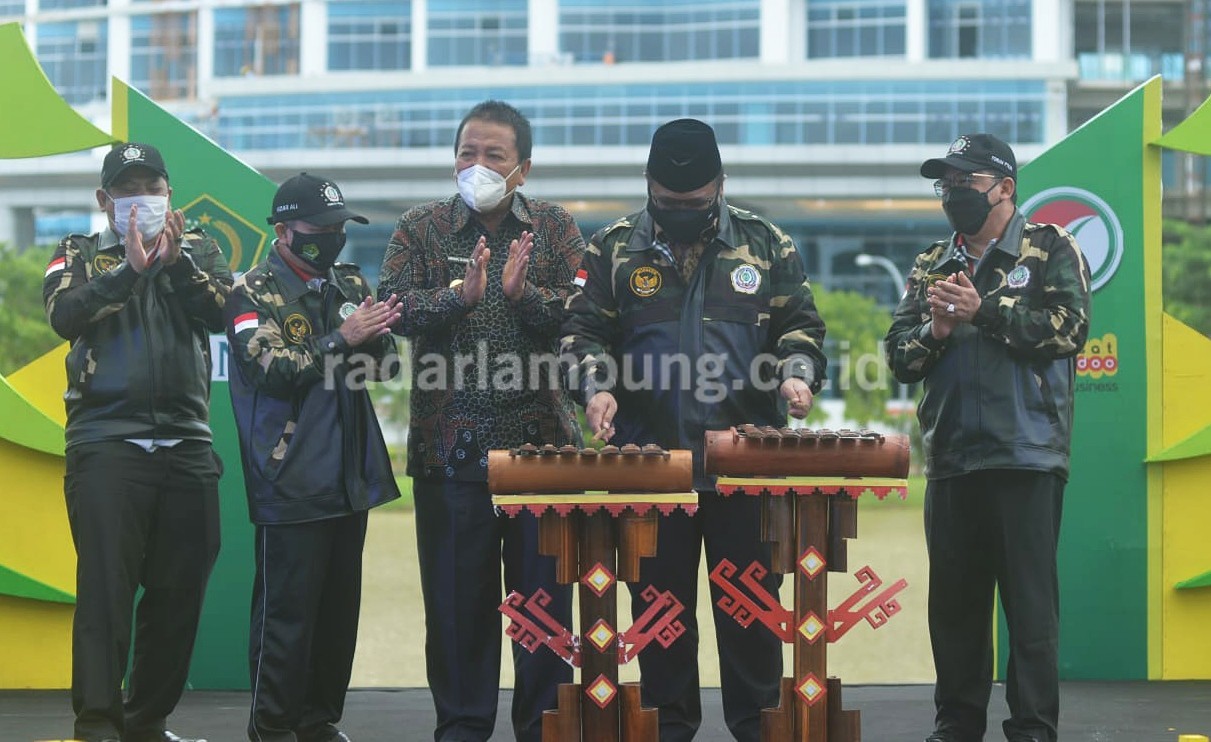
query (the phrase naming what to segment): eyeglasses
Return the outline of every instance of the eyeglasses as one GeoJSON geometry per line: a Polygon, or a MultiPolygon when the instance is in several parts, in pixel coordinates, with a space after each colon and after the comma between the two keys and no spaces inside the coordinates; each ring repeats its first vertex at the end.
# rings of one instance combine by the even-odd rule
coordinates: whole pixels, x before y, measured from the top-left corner
{"type": "Polygon", "coordinates": [[[933,182],[935,193],[938,197],[944,196],[953,188],[972,188],[975,178],[987,178],[996,181],[1003,180],[1005,176],[983,173],[968,173],[954,179],[940,179],[933,182]]]}

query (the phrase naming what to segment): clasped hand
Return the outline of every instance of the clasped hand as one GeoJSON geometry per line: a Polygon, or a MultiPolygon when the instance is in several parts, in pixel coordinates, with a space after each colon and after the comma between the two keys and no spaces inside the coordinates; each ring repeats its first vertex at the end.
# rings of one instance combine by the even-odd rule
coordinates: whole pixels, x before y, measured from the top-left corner
{"type": "MultiPolygon", "coordinates": [[[[533,247],[533,234],[525,230],[521,236],[510,243],[509,254],[503,269],[501,280],[503,292],[506,298],[512,302],[520,301],[524,294],[529,262],[533,247]]],[[[483,298],[487,283],[487,266],[491,256],[491,252],[487,245],[486,237],[480,236],[467,264],[461,287],[462,300],[468,307],[478,304],[483,298]]]]}
{"type": "Polygon", "coordinates": [[[388,334],[401,315],[398,297],[393,293],[389,298],[381,302],[376,302],[373,296],[367,296],[351,315],[347,317],[340,326],[339,331],[349,346],[356,347],[376,338],[388,334]]]}
{"type": "Polygon", "coordinates": [[[181,210],[169,211],[166,216],[164,228],[155,239],[150,249],[145,247],[143,237],[138,228],[137,221],[138,204],[132,205],[128,218],[125,242],[125,256],[128,263],[136,273],[142,274],[157,261],[166,266],[174,264],[179,258],[181,250],[181,237],[184,231],[185,218],[181,210]]]}
{"type": "Polygon", "coordinates": [[[958,324],[971,322],[980,306],[981,298],[965,272],[958,272],[936,281],[926,291],[932,319],[931,328],[933,336],[938,339],[947,338],[958,324]]]}

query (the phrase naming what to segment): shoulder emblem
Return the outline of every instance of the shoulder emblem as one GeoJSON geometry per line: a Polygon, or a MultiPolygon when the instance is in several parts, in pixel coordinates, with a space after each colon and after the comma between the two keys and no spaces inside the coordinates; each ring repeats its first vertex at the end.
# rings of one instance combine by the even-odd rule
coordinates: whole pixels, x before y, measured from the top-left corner
{"type": "Polygon", "coordinates": [[[629,284],[631,290],[637,297],[646,298],[652,296],[658,292],[662,285],[662,276],[658,270],[650,266],[640,266],[631,273],[629,284]]]}
{"type": "Polygon", "coordinates": [[[292,313],[286,317],[282,324],[283,333],[287,340],[297,344],[303,342],[304,339],[312,334],[312,327],[310,322],[302,313],[292,313]]]}

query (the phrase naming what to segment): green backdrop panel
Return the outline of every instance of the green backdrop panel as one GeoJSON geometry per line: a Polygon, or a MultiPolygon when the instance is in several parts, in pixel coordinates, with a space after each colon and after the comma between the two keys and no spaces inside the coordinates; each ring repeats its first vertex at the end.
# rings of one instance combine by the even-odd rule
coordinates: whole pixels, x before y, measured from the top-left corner
{"type": "MultiPolygon", "coordinates": [[[[1148,84],[1141,86],[1022,169],[1020,202],[1029,219],[1063,224],[1075,235],[1090,263],[1094,284],[1089,350],[1084,368],[1078,367],[1071,476],[1065,495],[1060,550],[1061,617],[1061,676],[1070,679],[1142,679],[1147,677],[1147,529],[1146,432],[1145,276],[1146,242],[1144,169],[1146,116],[1159,116],[1159,110],[1145,110],[1148,84]]],[[[1008,645],[1003,622],[999,624],[999,674],[1004,678],[1008,645]]]]}

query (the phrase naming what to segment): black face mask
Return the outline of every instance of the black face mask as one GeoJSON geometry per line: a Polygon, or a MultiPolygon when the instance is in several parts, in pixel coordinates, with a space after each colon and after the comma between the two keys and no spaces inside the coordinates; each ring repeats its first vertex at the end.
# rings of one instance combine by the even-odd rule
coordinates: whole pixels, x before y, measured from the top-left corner
{"type": "Polygon", "coordinates": [[[704,232],[718,216],[718,198],[706,209],[664,209],[656,207],[649,193],[647,211],[661,228],[666,238],[675,243],[692,243],[698,240],[704,232]]]}
{"type": "Polygon", "coordinates": [[[988,202],[987,195],[988,191],[981,191],[966,187],[952,187],[943,198],[943,208],[949,222],[956,232],[966,235],[975,235],[983,227],[995,205],[988,202]]]}
{"type": "Polygon", "coordinates": [[[317,274],[326,273],[334,264],[338,255],[346,244],[346,235],[343,231],[339,232],[329,232],[309,234],[296,231],[292,231],[292,240],[288,246],[290,251],[317,274]]]}

